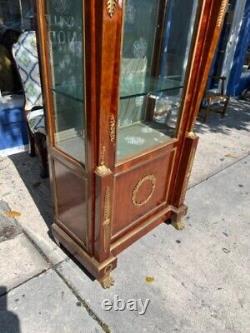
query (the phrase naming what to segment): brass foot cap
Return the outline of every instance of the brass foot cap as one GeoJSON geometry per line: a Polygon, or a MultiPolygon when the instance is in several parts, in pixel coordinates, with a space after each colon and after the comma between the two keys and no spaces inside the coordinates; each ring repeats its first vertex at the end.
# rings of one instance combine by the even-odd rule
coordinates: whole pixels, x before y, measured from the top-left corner
{"type": "Polygon", "coordinates": [[[185,226],[184,222],[180,221],[181,222],[173,222],[171,223],[173,227],[177,230],[179,230],[179,231],[184,229],[185,227],[185,226]]]}
{"type": "Polygon", "coordinates": [[[109,275],[99,280],[99,282],[104,289],[107,289],[113,286],[114,284],[114,279],[109,275]]]}

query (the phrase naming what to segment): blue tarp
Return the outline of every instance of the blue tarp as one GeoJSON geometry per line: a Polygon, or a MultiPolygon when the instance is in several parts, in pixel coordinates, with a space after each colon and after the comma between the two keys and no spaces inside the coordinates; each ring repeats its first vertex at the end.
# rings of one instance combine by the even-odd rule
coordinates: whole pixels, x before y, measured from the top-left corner
{"type": "Polygon", "coordinates": [[[18,107],[11,108],[0,108],[0,151],[4,149],[13,148],[21,146],[28,144],[28,140],[26,130],[26,125],[24,119],[23,113],[23,109],[18,107]]]}
{"type": "Polygon", "coordinates": [[[233,66],[230,74],[229,81],[227,89],[227,93],[232,96],[239,96],[243,90],[250,87],[250,70],[247,74],[242,72],[247,50],[250,44],[250,0],[247,0],[241,28],[234,58],[233,66]]]}

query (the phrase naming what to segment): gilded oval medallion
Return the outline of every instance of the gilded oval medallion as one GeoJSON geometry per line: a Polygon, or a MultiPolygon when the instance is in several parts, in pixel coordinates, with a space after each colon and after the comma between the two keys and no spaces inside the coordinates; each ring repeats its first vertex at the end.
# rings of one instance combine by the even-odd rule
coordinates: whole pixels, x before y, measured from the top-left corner
{"type": "Polygon", "coordinates": [[[149,202],[155,190],[156,184],[156,177],[153,175],[147,175],[140,180],[135,187],[132,194],[132,200],[133,204],[137,207],[141,207],[149,202]]]}

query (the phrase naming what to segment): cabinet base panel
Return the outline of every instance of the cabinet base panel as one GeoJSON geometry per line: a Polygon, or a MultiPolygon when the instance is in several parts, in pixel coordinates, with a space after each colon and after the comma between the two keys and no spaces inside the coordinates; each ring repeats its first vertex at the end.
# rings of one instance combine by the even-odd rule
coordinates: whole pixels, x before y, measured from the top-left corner
{"type": "MultiPolygon", "coordinates": [[[[183,205],[178,208],[170,205],[164,210],[154,216],[150,219],[149,219],[144,223],[135,228],[122,237],[111,244],[111,253],[116,256],[121,252],[132,244],[139,239],[145,235],[160,224],[166,222],[166,220],[171,220],[171,224],[175,227],[182,221],[183,225],[183,218],[187,212],[187,206],[183,205]],[[175,220],[176,222],[178,224],[175,224],[175,220]]],[[[178,231],[183,229],[179,228],[178,231]]]]}
{"type": "Polygon", "coordinates": [[[108,259],[100,263],[95,258],[91,256],[82,248],[70,237],[58,225],[54,223],[52,226],[52,232],[57,244],[58,243],[61,244],[66,249],[67,249],[78,262],[83,265],[86,270],[96,279],[102,284],[103,281],[105,281],[105,284],[108,285],[107,278],[110,277],[110,272],[117,267],[117,258],[111,255],[108,259]]]}
{"type": "Polygon", "coordinates": [[[163,211],[147,221],[116,241],[111,246],[111,256],[103,262],[99,262],[92,256],[91,256],[81,247],[58,225],[54,223],[52,226],[52,232],[56,242],[59,245],[63,245],[72,255],[95,279],[97,279],[103,288],[109,288],[114,285],[114,281],[111,275],[111,271],[117,267],[117,260],[116,255],[156,227],[158,225],[165,222],[167,220],[171,220],[171,222],[167,224],[171,224],[178,230],[182,230],[184,227],[183,218],[187,211],[187,207],[184,205],[178,208],[170,206],[163,211]]]}

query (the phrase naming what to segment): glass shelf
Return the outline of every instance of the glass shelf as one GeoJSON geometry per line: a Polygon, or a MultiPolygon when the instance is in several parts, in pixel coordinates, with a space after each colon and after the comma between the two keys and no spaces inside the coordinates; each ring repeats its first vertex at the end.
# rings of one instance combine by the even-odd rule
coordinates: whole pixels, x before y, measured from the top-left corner
{"type": "Polygon", "coordinates": [[[56,133],[57,145],[57,147],[63,151],[70,152],[71,156],[77,160],[80,161],[85,161],[85,139],[84,135],[79,135],[78,133],[74,133],[74,132],[71,128],[71,130],[56,133]]]}
{"type": "Polygon", "coordinates": [[[134,76],[131,80],[127,78],[121,81],[120,90],[120,99],[124,99],[136,97],[145,96],[151,94],[157,94],[161,92],[165,92],[170,90],[174,90],[183,88],[183,84],[179,76],[171,76],[173,77],[160,78],[146,77],[145,80],[136,80],[134,76]]]}
{"type": "Polygon", "coordinates": [[[83,85],[82,83],[78,83],[70,84],[72,83],[68,83],[66,84],[56,84],[54,89],[53,87],[52,90],[52,91],[57,94],[59,94],[63,96],[74,100],[79,102],[83,102],[84,98],[83,97],[83,85]]]}
{"type": "MultiPolygon", "coordinates": [[[[171,77],[163,78],[158,78],[146,77],[144,81],[138,80],[128,80],[121,82],[120,91],[121,89],[120,98],[121,100],[154,94],[159,94],[159,93],[183,88],[183,84],[178,76],[171,77]]],[[[75,100],[81,102],[83,101],[83,87],[81,83],[68,83],[66,84],[58,84],[51,90],[54,92],[75,100]]]]}

